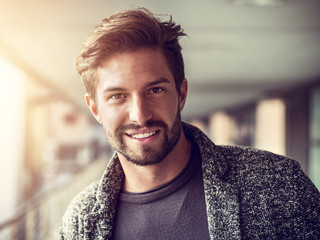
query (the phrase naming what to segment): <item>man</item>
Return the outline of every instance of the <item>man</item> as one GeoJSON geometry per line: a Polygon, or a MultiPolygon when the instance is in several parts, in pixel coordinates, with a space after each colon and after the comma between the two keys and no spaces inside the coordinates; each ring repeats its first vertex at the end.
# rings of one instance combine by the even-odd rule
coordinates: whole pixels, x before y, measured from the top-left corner
{"type": "Polygon", "coordinates": [[[107,138],[115,152],[101,180],[91,185],[81,192],[71,203],[62,220],[61,227],[61,239],[311,239],[320,238],[320,194],[312,183],[305,175],[296,161],[267,152],[243,147],[216,146],[198,129],[181,121],[180,115],[186,100],[188,85],[184,75],[184,66],[178,39],[185,35],[180,27],[170,20],[166,22],[162,22],[145,9],[137,9],[118,13],[104,20],[101,25],[96,27],[84,44],[76,63],[76,67],[83,80],[87,90],[85,100],[94,117],[103,127],[107,138]]]}

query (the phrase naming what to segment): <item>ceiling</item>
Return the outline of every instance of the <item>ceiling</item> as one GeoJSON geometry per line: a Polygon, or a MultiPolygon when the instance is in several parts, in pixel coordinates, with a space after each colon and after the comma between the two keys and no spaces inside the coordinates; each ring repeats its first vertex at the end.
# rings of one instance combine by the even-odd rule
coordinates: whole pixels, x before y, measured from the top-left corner
{"type": "Polygon", "coordinates": [[[74,61],[78,54],[82,43],[93,28],[104,18],[119,10],[140,6],[148,8],[155,13],[168,13],[172,15],[175,22],[181,24],[188,36],[181,41],[186,68],[186,75],[189,82],[189,93],[187,103],[182,115],[186,119],[207,116],[210,112],[243,104],[264,96],[269,92],[281,90],[286,87],[320,78],[320,0],[255,0],[260,6],[252,4],[247,0],[160,0],[67,0],[46,1],[42,0],[0,0],[0,54],[22,68],[33,77],[58,91],[80,107],[86,108],[83,98],[84,88],[74,69],[74,61]],[[282,3],[271,7],[271,2],[282,3]]]}

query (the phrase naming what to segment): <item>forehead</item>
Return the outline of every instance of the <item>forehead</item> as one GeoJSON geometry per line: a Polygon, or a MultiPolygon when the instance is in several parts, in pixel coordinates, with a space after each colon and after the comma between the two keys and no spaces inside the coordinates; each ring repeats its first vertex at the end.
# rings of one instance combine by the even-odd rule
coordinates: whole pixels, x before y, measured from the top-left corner
{"type": "Polygon", "coordinates": [[[98,88],[103,88],[108,86],[125,84],[128,86],[134,85],[134,86],[158,79],[163,78],[167,79],[174,84],[174,78],[169,68],[166,60],[163,53],[160,49],[156,49],[144,48],[136,51],[130,52],[116,53],[104,60],[98,70],[98,88]]]}

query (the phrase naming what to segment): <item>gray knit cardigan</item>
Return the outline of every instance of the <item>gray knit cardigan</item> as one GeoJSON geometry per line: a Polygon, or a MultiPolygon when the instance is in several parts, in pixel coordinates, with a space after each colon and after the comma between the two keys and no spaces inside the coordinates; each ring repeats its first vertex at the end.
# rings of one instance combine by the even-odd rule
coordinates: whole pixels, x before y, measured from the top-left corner
{"type": "MultiPolygon", "coordinates": [[[[201,155],[208,224],[211,239],[320,239],[320,193],[301,169],[299,164],[294,160],[268,152],[249,148],[225,146],[217,146],[212,143],[209,138],[198,129],[183,122],[183,129],[186,135],[198,145],[201,155]]],[[[124,176],[119,160],[115,154],[110,161],[101,180],[89,186],[76,196],[69,206],[61,222],[60,239],[112,239],[112,235],[118,195],[121,188],[124,176]]]]}

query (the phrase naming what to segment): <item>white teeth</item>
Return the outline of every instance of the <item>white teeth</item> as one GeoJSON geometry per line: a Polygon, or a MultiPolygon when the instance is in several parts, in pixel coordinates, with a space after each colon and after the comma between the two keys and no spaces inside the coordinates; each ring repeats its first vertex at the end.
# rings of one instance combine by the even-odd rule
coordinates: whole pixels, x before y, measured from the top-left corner
{"type": "Polygon", "coordinates": [[[155,132],[151,132],[147,133],[141,133],[132,135],[130,136],[136,139],[141,139],[149,137],[155,134],[155,132]]]}

